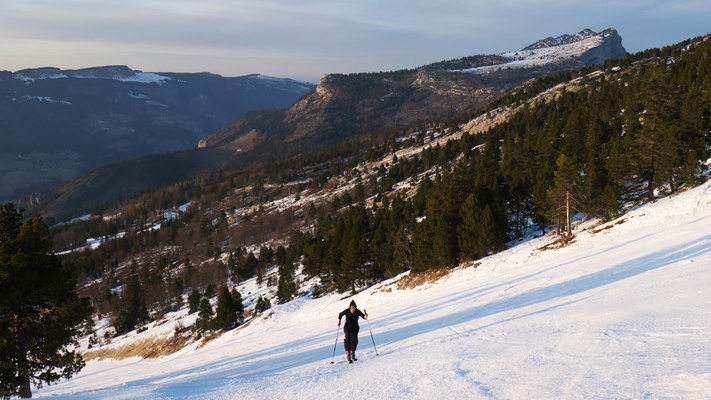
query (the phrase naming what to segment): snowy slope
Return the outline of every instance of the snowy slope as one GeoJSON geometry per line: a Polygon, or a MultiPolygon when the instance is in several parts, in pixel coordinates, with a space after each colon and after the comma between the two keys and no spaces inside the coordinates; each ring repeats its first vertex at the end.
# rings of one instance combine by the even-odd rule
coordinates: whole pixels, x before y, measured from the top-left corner
{"type": "Polygon", "coordinates": [[[76,378],[34,391],[36,397],[91,399],[330,399],[344,397],[351,399],[605,399],[609,398],[708,399],[711,391],[711,181],[693,190],[637,208],[618,220],[597,226],[592,220],[578,226],[574,243],[558,250],[540,250],[554,239],[543,237],[520,243],[511,249],[483,260],[478,267],[459,268],[441,281],[409,290],[399,290],[389,281],[355,295],[355,302],[370,313],[370,325],[362,320],[358,359],[352,366],[343,361],[342,332],[337,335],[336,316],[351,301],[335,294],[318,299],[303,298],[271,309],[273,315],[226,334],[197,350],[194,346],[159,359],[90,362],[76,378]],[[379,356],[375,351],[369,330],[371,328],[379,356]],[[331,364],[335,343],[337,364],[331,364]]]}
{"type": "Polygon", "coordinates": [[[499,55],[511,61],[501,64],[473,68],[460,71],[463,72],[470,72],[474,73],[485,74],[504,69],[517,68],[527,68],[534,67],[576,58],[592,48],[599,46],[603,39],[601,36],[595,36],[572,43],[549,47],[528,49],[503,53],[499,55]]]}
{"type": "Polygon", "coordinates": [[[127,82],[150,83],[163,83],[172,79],[158,74],[149,72],[135,71],[125,66],[106,66],[102,67],[95,67],[76,70],[61,70],[57,68],[50,67],[22,70],[13,74],[13,78],[31,83],[36,80],[73,78],[82,79],[107,79],[127,82]]]}

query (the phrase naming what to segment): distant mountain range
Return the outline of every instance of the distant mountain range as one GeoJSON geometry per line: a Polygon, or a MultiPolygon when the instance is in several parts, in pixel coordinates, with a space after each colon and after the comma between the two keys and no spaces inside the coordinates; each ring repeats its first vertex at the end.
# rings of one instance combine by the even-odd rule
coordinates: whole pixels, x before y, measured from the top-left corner
{"type": "Polygon", "coordinates": [[[125,66],[105,66],[75,70],[48,68],[29,69],[15,72],[0,71],[0,201],[12,200],[37,190],[45,189],[70,180],[98,167],[146,155],[194,148],[200,139],[248,111],[259,109],[288,107],[313,88],[313,84],[257,75],[230,78],[208,73],[152,73],[133,70],[125,66]]]}
{"type": "MultiPolygon", "coordinates": [[[[200,140],[199,148],[183,152],[151,156],[102,168],[54,190],[23,199],[19,204],[45,214],[56,215],[88,209],[102,203],[184,179],[212,168],[228,158],[262,162],[273,160],[389,130],[406,128],[427,121],[445,121],[464,114],[480,111],[495,100],[528,81],[542,76],[575,70],[611,59],[624,57],[627,53],[621,43],[622,39],[613,28],[597,33],[587,29],[577,34],[539,41],[525,49],[496,55],[480,55],[436,63],[412,69],[378,73],[333,74],[325,75],[314,90],[309,91],[288,108],[248,112],[231,122],[227,122],[200,140]]],[[[145,103],[156,100],[156,94],[143,92],[149,99],[134,99],[141,96],[136,90],[124,96],[145,103]]],[[[185,127],[180,115],[173,114],[163,117],[173,122],[172,128],[185,127]]],[[[154,82],[148,86],[158,92],[166,86],[154,82]]],[[[137,75],[137,79],[159,79],[152,75],[137,75]]],[[[174,80],[182,79],[174,74],[159,74],[174,80]]],[[[244,79],[262,81],[257,76],[244,79]]]]}

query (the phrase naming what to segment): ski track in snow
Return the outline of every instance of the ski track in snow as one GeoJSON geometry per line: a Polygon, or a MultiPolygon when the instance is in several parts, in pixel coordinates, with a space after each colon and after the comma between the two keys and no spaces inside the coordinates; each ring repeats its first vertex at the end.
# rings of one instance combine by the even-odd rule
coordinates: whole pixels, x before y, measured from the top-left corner
{"type": "Polygon", "coordinates": [[[437,283],[402,291],[385,282],[353,296],[361,310],[368,309],[371,323],[362,320],[356,362],[348,365],[343,358],[342,331],[336,340],[336,316],[351,301],[336,294],[317,299],[300,298],[288,304],[273,307],[269,318],[260,317],[248,326],[225,334],[201,349],[191,346],[173,355],[151,360],[92,361],[73,379],[33,391],[36,397],[88,399],[331,399],[346,396],[350,399],[585,399],[598,398],[711,399],[711,181],[697,188],[638,208],[615,221],[593,227],[591,221],[580,224],[575,241],[564,249],[538,250],[554,238],[536,238],[484,259],[478,267],[459,268],[437,283]],[[370,328],[379,354],[375,355],[370,328]],[[335,364],[330,364],[336,343],[335,364]]]}

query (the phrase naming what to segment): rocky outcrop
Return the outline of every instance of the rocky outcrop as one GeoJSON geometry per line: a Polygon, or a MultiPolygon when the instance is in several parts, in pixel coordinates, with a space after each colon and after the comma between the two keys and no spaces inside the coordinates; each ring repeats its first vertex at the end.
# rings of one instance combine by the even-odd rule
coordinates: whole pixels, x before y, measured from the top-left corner
{"type": "Polygon", "coordinates": [[[607,29],[600,34],[602,40],[600,45],[589,50],[582,54],[580,58],[585,64],[587,66],[603,64],[606,60],[623,58],[628,54],[622,43],[622,39],[615,29],[607,29]]]}
{"type": "Polygon", "coordinates": [[[565,34],[555,38],[549,37],[538,41],[522,49],[522,51],[540,49],[566,45],[578,42],[600,35],[600,34],[586,28],[574,35],[565,34]]]}
{"type": "Polygon", "coordinates": [[[622,39],[618,33],[613,27],[600,32],[595,32],[590,29],[585,29],[574,35],[565,34],[555,38],[551,37],[540,40],[522,49],[522,51],[533,50],[537,50],[545,48],[554,48],[578,43],[595,38],[599,39],[594,47],[592,47],[584,52],[579,56],[579,60],[583,62],[585,66],[598,65],[609,59],[616,59],[625,57],[627,53],[625,49],[622,45],[622,39]]]}

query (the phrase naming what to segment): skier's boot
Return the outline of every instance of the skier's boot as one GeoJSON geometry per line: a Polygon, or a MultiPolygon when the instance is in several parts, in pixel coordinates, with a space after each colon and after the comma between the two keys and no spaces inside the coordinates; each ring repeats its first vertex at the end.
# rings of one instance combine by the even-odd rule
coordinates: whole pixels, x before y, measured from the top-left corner
{"type": "Polygon", "coordinates": [[[351,353],[350,351],[346,351],[346,361],[350,363],[352,363],[351,357],[351,353]]]}
{"type": "Polygon", "coordinates": [[[353,361],[357,361],[356,354],[355,356],[355,351],[354,349],[351,353],[351,360],[353,361]]]}

